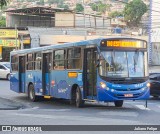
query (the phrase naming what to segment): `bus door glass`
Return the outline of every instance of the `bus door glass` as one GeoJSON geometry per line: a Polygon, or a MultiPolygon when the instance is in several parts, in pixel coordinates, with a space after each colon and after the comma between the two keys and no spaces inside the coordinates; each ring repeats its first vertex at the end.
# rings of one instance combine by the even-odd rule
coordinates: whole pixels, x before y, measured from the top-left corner
{"type": "Polygon", "coordinates": [[[23,92],[21,93],[25,92],[25,74],[26,70],[25,65],[26,61],[25,56],[19,56],[19,85],[20,89],[19,87],[19,92],[23,92]]]}
{"type": "Polygon", "coordinates": [[[42,80],[43,94],[46,95],[50,95],[50,73],[52,65],[51,66],[52,62],[52,58],[51,60],[52,54],[51,52],[48,53],[43,53],[43,57],[42,70],[42,80]]]}
{"type": "Polygon", "coordinates": [[[92,98],[93,100],[93,96],[96,96],[97,95],[96,88],[97,75],[96,70],[97,68],[96,67],[97,57],[96,59],[97,55],[97,52],[95,48],[89,48],[88,50],[88,48],[84,50],[84,59],[83,74],[83,81],[84,79],[83,84],[84,82],[83,86],[84,85],[83,89],[84,87],[84,97],[88,96],[92,96],[92,98]]]}

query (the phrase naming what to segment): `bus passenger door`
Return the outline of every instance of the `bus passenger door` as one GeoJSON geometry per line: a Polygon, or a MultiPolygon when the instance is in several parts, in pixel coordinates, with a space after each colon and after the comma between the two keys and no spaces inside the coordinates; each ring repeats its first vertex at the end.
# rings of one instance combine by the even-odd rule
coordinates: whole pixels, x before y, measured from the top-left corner
{"type": "Polygon", "coordinates": [[[84,93],[84,97],[90,99],[94,99],[94,96],[98,95],[97,94],[96,89],[97,75],[96,68],[97,70],[96,65],[96,63],[97,59],[96,61],[97,53],[96,48],[86,48],[88,49],[84,49],[84,57],[83,72],[83,85],[84,93]]]}
{"type": "Polygon", "coordinates": [[[42,81],[43,95],[50,95],[50,73],[52,65],[51,66],[52,60],[51,62],[52,58],[52,53],[50,52],[48,53],[43,53],[43,59],[42,63],[43,61],[42,66],[42,81]]]}
{"type": "Polygon", "coordinates": [[[25,56],[19,56],[19,91],[20,93],[24,93],[25,91],[25,76],[26,70],[25,66],[26,62],[25,56]]]}

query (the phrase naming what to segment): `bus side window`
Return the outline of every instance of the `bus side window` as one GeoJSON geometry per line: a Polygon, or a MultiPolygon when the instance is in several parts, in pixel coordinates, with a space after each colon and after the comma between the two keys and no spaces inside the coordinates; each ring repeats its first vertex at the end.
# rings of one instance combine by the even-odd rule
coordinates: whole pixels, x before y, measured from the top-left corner
{"type": "Polygon", "coordinates": [[[80,69],[81,67],[81,48],[70,48],[72,49],[68,49],[67,62],[67,69],[80,69]]]}
{"type": "Polygon", "coordinates": [[[11,65],[12,71],[18,71],[18,59],[17,55],[15,55],[11,57],[11,65]]]}
{"type": "Polygon", "coordinates": [[[41,70],[41,67],[42,57],[41,53],[36,53],[35,56],[35,70],[41,70]]]}
{"type": "Polygon", "coordinates": [[[27,54],[27,70],[34,70],[34,61],[33,54],[27,54]]]}
{"type": "Polygon", "coordinates": [[[64,70],[65,68],[65,50],[56,50],[54,54],[54,61],[53,62],[55,71],[56,70],[64,70]]]}

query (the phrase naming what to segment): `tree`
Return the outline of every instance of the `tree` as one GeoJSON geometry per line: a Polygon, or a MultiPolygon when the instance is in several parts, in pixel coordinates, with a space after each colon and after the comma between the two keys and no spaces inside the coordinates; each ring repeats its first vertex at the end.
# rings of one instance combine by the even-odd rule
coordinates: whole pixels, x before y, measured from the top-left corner
{"type": "Polygon", "coordinates": [[[108,15],[112,18],[114,18],[118,17],[123,16],[123,13],[121,12],[115,11],[113,12],[112,12],[108,15]]]}
{"type": "Polygon", "coordinates": [[[51,4],[57,4],[59,6],[63,5],[64,1],[65,0],[48,0],[48,3],[51,4]]]}
{"type": "Polygon", "coordinates": [[[76,5],[76,11],[79,12],[83,12],[84,10],[84,6],[83,8],[82,4],[78,3],[76,5]]]}
{"type": "Polygon", "coordinates": [[[57,7],[62,8],[63,8],[68,10],[69,8],[69,6],[67,5],[61,5],[57,7]]]}
{"type": "Polygon", "coordinates": [[[90,4],[91,7],[93,11],[96,11],[101,13],[105,13],[107,9],[110,9],[110,5],[108,4],[103,4],[100,0],[99,2],[90,4]]]}
{"type": "Polygon", "coordinates": [[[1,8],[4,6],[6,6],[8,2],[7,0],[0,0],[0,4],[1,8]]]}
{"type": "Polygon", "coordinates": [[[6,27],[6,18],[4,17],[0,17],[0,27],[6,27]]]}
{"type": "Polygon", "coordinates": [[[97,4],[93,3],[90,5],[93,11],[98,11],[98,9],[97,4]]]}
{"type": "Polygon", "coordinates": [[[40,5],[44,5],[44,0],[40,0],[40,5]]]}
{"type": "Polygon", "coordinates": [[[125,6],[124,11],[124,18],[128,25],[131,26],[138,26],[139,23],[144,13],[146,13],[147,9],[147,7],[145,3],[141,0],[134,0],[132,1],[125,6]]]}

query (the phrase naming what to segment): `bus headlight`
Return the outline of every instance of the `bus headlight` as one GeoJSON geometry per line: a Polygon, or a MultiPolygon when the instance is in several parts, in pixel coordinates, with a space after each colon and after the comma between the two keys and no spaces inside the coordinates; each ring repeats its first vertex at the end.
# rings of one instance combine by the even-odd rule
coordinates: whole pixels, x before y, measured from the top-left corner
{"type": "Polygon", "coordinates": [[[111,92],[114,92],[116,90],[112,89],[111,88],[111,92]]]}
{"type": "Polygon", "coordinates": [[[147,87],[150,87],[150,83],[147,83],[147,87]]]}
{"type": "Polygon", "coordinates": [[[106,88],[106,84],[104,82],[100,82],[101,89],[102,88],[106,88]]]}

